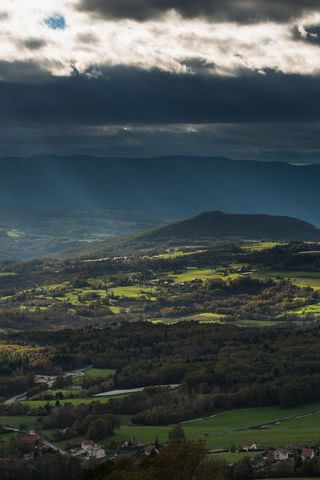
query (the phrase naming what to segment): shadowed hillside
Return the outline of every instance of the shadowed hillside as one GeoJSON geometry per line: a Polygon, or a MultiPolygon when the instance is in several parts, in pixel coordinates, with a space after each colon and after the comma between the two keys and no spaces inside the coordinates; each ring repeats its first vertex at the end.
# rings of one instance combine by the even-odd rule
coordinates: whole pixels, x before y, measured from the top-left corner
{"type": "Polygon", "coordinates": [[[311,224],[295,218],[268,215],[232,214],[228,214],[218,211],[206,212],[195,217],[178,222],[173,223],[164,227],[156,229],[143,235],[140,239],[152,241],[187,240],[196,240],[232,238],[273,240],[305,240],[314,241],[320,239],[320,230],[311,224]]]}

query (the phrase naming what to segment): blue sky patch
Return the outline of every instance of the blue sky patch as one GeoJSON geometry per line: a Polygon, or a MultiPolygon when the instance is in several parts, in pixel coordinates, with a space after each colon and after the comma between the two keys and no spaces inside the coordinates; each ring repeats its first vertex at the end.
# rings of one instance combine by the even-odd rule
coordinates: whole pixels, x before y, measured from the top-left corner
{"type": "Polygon", "coordinates": [[[45,22],[50,29],[57,30],[64,30],[66,27],[66,23],[65,18],[61,15],[54,15],[45,19],[45,22]]]}

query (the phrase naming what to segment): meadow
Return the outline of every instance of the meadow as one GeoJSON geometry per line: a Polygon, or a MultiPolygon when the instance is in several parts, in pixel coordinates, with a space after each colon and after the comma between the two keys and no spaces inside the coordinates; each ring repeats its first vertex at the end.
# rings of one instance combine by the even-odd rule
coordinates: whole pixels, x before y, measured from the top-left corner
{"type": "Polygon", "coordinates": [[[226,274],[228,273],[221,272],[214,269],[202,268],[203,269],[197,268],[189,269],[182,273],[170,275],[175,281],[180,283],[185,282],[190,282],[195,279],[204,281],[215,280],[217,279],[226,281],[235,279],[240,277],[240,274],[236,273],[226,274]]]}
{"type": "Polygon", "coordinates": [[[155,298],[152,294],[156,293],[157,289],[152,287],[144,286],[127,286],[125,287],[118,287],[112,288],[107,292],[110,294],[115,297],[120,297],[131,298],[135,299],[145,297],[151,300],[155,298]]]}
{"type": "MultiPolygon", "coordinates": [[[[225,411],[210,417],[181,423],[188,438],[204,440],[209,450],[237,448],[241,446],[246,440],[253,440],[257,442],[259,448],[276,447],[288,444],[314,444],[320,440],[320,404],[311,404],[305,406],[289,409],[284,409],[277,407],[254,408],[225,411]]],[[[121,441],[130,438],[150,442],[158,437],[161,442],[165,442],[172,426],[149,427],[127,425],[127,417],[113,439],[121,441]]]]}
{"type": "MultiPolygon", "coordinates": [[[[320,403],[293,408],[267,407],[229,410],[217,413],[209,417],[190,421],[182,422],[181,424],[188,438],[205,440],[208,450],[231,449],[240,448],[245,441],[252,440],[256,441],[259,448],[277,447],[288,444],[312,445],[320,441],[320,403]]],[[[173,428],[173,425],[165,426],[136,426],[131,424],[129,416],[124,415],[120,417],[120,428],[112,438],[106,438],[106,442],[122,441],[128,439],[140,440],[147,443],[152,442],[157,438],[163,443],[167,441],[169,431],[173,428]]],[[[38,417],[28,416],[1,416],[0,421],[0,426],[18,428],[22,425],[31,428],[35,425],[38,417]]],[[[98,400],[91,398],[61,400],[61,404],[70,403],[77,405],[98,400]]],[[[34,408],[47,405],[47,401],[25,401],[24,404],[28,404],[34,408]]],[[[111,397],[101,397],[98,402],[107,403],[111,397]]],[[[55,400],[48,403],[55,406],[55,400]]],[[[232,460],[228,452],[228,461],[232,460]]]]}
{"type": "Polygon", "coordinates": [[[296,285],[303,288],[309,287],[315,290],[320,290],[320,276],[318,272],[296,271],[272,271],[262,270],[260,271],[254,272],[253,277],[263,280],[272,279],[278,280],[283,279],[289,280],[296,285]]]}

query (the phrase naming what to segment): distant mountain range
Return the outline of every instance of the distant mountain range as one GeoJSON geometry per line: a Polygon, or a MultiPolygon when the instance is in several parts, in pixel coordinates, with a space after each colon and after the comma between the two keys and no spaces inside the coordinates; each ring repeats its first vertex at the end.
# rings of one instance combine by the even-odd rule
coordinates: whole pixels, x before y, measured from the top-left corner
{"type": "Polygon", "coordinates": [[[320,241],[320,230],[308,222],[289,217],[257,214],[228,214],[218,211],[212,211],[203,213],[197,216],[162,227],[153,230],[141,235],[138,240],[145,242],[147,241],[154,242],[182,242],[205,240],[230,239],[271,240],[295,240],[316,241],[320,241]]]}
{"type": "Polygon", "coordinates": [[[109,209],[128,210],[148,212],[169,218],[183,218],[206,211],[218,210],[235,213],[266,213],[274,215],[285,215],[303,219],[320,226],[320,191],[319,187],[320,171],[320,164],[297,166],[282,162],[235,161],[218,157],[170,157],[148,158],[112,158],[39,156],[32,158],[0,158],[0,204],[12,204],[57,209],[109,209]]]}

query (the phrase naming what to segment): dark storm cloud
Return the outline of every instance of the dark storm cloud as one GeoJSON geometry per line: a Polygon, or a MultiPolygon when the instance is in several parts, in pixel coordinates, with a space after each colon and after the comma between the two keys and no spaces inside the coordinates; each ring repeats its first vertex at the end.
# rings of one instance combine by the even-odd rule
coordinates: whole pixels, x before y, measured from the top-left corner
{"type": "Polygon", "coordinates": [[[0,96],[1,98],[3,90],[2,87],[3,86],[2,81],[9,82],[14,82],[13,88],[21,82],[24,84],[31,82],[32,84],[36,84],[46,82],[50,80],[50,78],[45,67],[38,64],[39,63],[28,61],[19,61],[13,62],[2,60],[0,60],[0,96]]]}
{"type": "Polygon", "coordinates": [[[79,6],[80,10],[91,12],[107,18],[126,19],[133,19],[139,21],[144,21],[158,17],[170,10],[173,9],[186,18],[204,17],[211,20],[220,21],[234,21],[240,23],[253,23],[271,20],[278,22],[286,22],[290,19],[297,18],[306,12],[314,10],[319,10],[319,0],[222,0],[135,0],[134,2],[131,0],[80,0],[79,6]]]}
{"type": "Polygon", "coordinates": [[[47,45],[47,42],[44,40],[40,38],[28,38],[21,42],[22,45],[26,48],[33,51],[35,50],[39,50],[43,48],[47,45]]]}
{"type": "Polygon", "coordinates": [[[157,70],[148,71],[127,67],[110,67],[102,69],[93,68],[84,73],[66,77],[52,77],[41,70],[37,70],[25,64],[10,64],[0,61],[0,78],[5,78],[9,71],[9,81],[0,81],[0,123],[26,124],[30,123],[94,125],[131,123],[135,124],[214,123],[221,122],[226,123],[298,121],[315,121],[320,119],[320,84],[318,76],[289,75],[269,71],[264,76],[250,72],[242,72],[236,77],[188,73],[182,74],[169,73],[157,70]]]}
{"type": "Polygon", "coordinates": [[[312,25],[306,25],[301,28],[297,26],[293,27],[292,34],[294,39],[297,40],[303,41],[308,43],[316,45],[320,45],[320,26],[319,24],[316,24],[312,25]]]}

